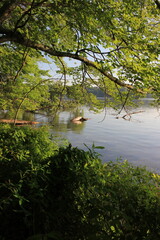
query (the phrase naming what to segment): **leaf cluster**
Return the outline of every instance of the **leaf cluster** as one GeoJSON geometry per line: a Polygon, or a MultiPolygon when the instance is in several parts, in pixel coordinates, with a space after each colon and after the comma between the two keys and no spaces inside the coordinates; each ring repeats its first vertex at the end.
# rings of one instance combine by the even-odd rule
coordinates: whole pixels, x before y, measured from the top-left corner
{"type": "Polygon", "coordinates": [[[0,82],[0,106],[1,110],[9,110],[10,114],[15,113],[15,111],[20,109],[23,110],[34,110],[45,104],[48,104],[48,100],[49,96],[48,87],[45,79],[50,76],[48,71],[39,69],[38,61],[46,61],[40,56],[36,56],[35,51],[30,51],[30,53],[23,48],[19,50],[8,46],[0,46],[0,55],[2,59],[0,67],[0,75],[1,73],[0,82]]]}
{"type": "Polygon", "coordinates": [[[49,134],[46,128],[44,127],[38,128],[38,129],[30,127],[23,126],[22,128],[18,127],[12,127],[8,125],[5,125],[1,124],[0,127],[0,133],[1,137],[0,144],[0,157],[1,161],[14,162],[22,162],[20,161],[28,162],[32,163],[32,161],[37,162],[37,163],[53,154],[53,151],[58,149],[58,147],[56,143],[51,141],[49,134]]]}

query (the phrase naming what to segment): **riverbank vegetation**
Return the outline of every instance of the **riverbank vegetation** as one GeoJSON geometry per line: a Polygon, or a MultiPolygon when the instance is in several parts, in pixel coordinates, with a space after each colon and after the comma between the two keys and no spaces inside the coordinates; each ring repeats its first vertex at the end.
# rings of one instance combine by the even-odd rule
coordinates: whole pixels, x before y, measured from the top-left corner
{"type": "Polygon", "coordinates": [[[29,127],[11,127],[7,125],[1,125],[0,132],[2,139],[0,142],[0,193],[1,197],[0,204],[0,239],[7,240],[45,240],[53,239],[55,240],[86,239],[90,240],[95,239],[121,239],[125,240],[136,239],[160,239],[160,233],[159,228],[160,224],[160,176],[152,173],[141,167],[134,167],[126,161],[109,162],[102,164],[99,156],[96,152],[94,147],[86,152],[70,145],[63,147],[59,147],[49,139],[48,131],[41,129],[36,129],[29,127]]]}

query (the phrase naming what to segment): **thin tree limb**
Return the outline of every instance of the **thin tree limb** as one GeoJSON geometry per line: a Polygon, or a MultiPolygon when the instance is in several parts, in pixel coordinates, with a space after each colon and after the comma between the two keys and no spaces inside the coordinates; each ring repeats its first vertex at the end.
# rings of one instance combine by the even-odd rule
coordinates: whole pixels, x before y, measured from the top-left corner
{"type": "Polygon", "coordinates": [[[47,81],[49,81],[49,79],[44,79],[46,80],[43,80],[38,83],[31,88],[30,89],[29,91],[25,93],[23,98],[19,105],[15,114],[14,121],[14,126],[16,124],[16,120],[17,120],[18,113],[23,103],[27,97],[30,92],[32,91],[38,86],[47,81]]]}
{"type": "Polygon", "coordinates": [[[22,61],[21,65],[16,74],[13,80],[14,83],[22,70],[24,65],[25,65],[25,62],[29,51],[30,50],[26,47],[23,54],[22,61]]]}
{"type": "Polygon", "coordinates": [[[160,2],[157,0],[155,0],[155,3],[158,9],[160,9],[160,2]]]}

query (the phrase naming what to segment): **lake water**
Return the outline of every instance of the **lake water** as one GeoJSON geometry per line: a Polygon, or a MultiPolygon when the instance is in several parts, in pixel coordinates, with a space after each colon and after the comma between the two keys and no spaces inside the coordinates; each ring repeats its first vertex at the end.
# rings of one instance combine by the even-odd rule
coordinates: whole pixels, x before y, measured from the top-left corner
{"type": "MultiPolygon", "coordinates": [[[[61,113],[50,124],[51,128],[51,132],[56,135],[60,135],[66,138],[70,141],[72,145],[87,150],[85,144],[90,148],[94,142],[94,146],[102,146],[106,148],[102,149],[96,149],[102,156],[103,162],[110,161],[114,161],[118,158],[126,159],[130,162],[136,165],[146,166],[153,171],[160,173],[160,112],[155,108],[148,105],[150,104],[146,104],[141,107],[135,110],[130,110],[131,113],[137,111],[135,112],[144,111],[136,114],[132,114],[130,120],[126,120],[122,118],[116,119],[116,112],[110,108],[106,109],[106,116],[104,111],[98,114],[91,112],[86,108],[84,108],[78,112],[72,112],[66,111],[61,113]],[[85,117],[90,118],[89,120],[80,124],[75,124],[70,121],[73,117],[81,115],[81,114],[85,117]]],[[[36,120],[47,122],[52,120],[52,118],[47,118],[43,116],[36,115],[36,120]]],[[[122,112],[120,116],[122,116],[126,113],[122,112]]]]}

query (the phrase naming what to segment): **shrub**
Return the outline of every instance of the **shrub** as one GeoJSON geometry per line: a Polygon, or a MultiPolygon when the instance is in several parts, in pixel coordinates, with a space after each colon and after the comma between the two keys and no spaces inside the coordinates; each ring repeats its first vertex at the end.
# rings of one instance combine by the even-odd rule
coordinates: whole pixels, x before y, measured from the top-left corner
{"type": "Polygon", "coordinates": [[[0,235],[5,236],[4,239],[23,239],[34,231],[33,217],[36,211],[36,202],[38,202],[40,197],[44,196],[45,188],[47,173],[48,162],[46,159],[50,156],[55,154],[58,149],[57,144],[51,141],[47,129],[43,128],[35,129],[31,127],[12,127],[8,125],[0,125],[0,132],[1,137],[0,142],[0,194],[1,198],[0,203],[0,222],[3,222],[0,227],[0,235]],[[30,224],[28,221],[29,218],[30,224]]]}
{"type": "Polygon", "coordinates": [[[143,168],[138,167],[134,167],[126,161],[103,164],[95,152],[90,150],[86,152],[70,145],[65,148],[61,148],[52,155],[47,158],[42,157],[38,163],[34,149],[32,157],[34,163],[34,167],[27,161],[16,160],[11,154],[6,156],[0,162],[0,193],[1,197],[0,206],[0,239],[7,240],[32,240],[37,239],[42,240],[47,240],[51,239],[58,240],[104,240],[109,239],[122,240],[156,240],[160,239],[160,207],[159,186],[160,180],[159,176],[152,173],[143,168]],[[9,156],[9,160],[7,163],[7,156],[9,156]]]}
{"type": "Polygon", "coordinates": [[[14,160],[18,161],[33,160],[38,162],[52,155],[58,148],[56,142],[52,142],[49,138],[49,134],[48,130],[44,127],[39,128],[35,128],[26,126],[20,127],[15,127],[7,125],[0,125],[0,134],[1,138],[0,143],[0,154],[1,160],[14,160]]]}
{"type": "Polygon", "coordinates": [[[131,240],[152,239],[156,240],[160,239],[160,193],[159,188],[160,180],[159,178],[155,179],[154,174],[143,168],[133,166],[126,161],[122,162],[112,162],[103,166],[103,170],[98,175],[96,184],[78,193],[78,202],[82,212],[85,213],[86,233],[88,235],[88,239],[92,239],[92,235],[96,239],[100,239],[131,240]],[[87,230],[90,229],[90,232],[87,230]]]}

